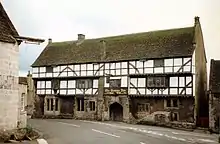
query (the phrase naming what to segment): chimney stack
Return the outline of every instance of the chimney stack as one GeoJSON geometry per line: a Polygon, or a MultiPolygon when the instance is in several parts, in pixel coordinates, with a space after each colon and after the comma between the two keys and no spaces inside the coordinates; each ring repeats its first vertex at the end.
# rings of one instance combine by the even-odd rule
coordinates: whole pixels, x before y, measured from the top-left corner
{"type": "Polygon", "coordinates": [[[200,19],[199,21],[200,17],[196,16],[194,19],[195,23],[196,24],[200,23],[200,19]]]}
{"type": "Polygon", "coordinates": [[[51,44],[52,43],[52,39],[50,37],[48,40],[48,44],[51,44]]]}
{"type": "Polygon", "coordinates": [[[83,34],[78,34],[78,41],[82,41],[85,40],[85,35],[83,34]]]}

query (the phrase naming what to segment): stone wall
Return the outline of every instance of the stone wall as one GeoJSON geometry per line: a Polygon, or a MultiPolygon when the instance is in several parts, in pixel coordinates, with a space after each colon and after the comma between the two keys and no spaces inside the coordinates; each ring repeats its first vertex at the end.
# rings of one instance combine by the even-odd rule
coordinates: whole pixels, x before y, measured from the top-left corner
{"type": "Polygon", "coordinates": [[[19,128],[23,128],[26,127],[27,123],[27,113],[26,109],[27,101],[27,85],[23,84],[19,84],[19,107],[18,114],[19,112],[18,117],[18,126],[19,128]],[[24,97],[23,102],[24,100],[24,105],[22,105],[21,98],[23,94],[24,97]]]}
{"type": "Polygon", "coordinates": [[[219,132],[219,128],[220,122],[219,123],[220,115],[220,98],[215,97],[214,94],[210,94],[209,103],[209,127],[211,131],[215,132],[219,132]]]}
{"type": "Polygon", "coordinates": [[[179,98],[179,107],[177,108],[172,107],[172,108],[165,107],[165,100],[169,98],[132,98],[132,113],[135,118],[139,121],[146,121],[160,123],[166,123],[170,121],[170,113],[175,112],[179,113],[178,114],[178,121],[182,122],[186,122],[193,123],[194,121],[194,110],[193,112],[194,106],[194,99],[193,97],[191,98],[179,98]],[[148,103],[149,105],[149,111],[147,112],[138,112],[137,109],[137,104],[139,103],[148,103]]]}
{"type": "Polygon", "coordinates": [[[33,114],[34,109],[34,105],[35,91],[34,82],[32,78],[32,75],[29,73],[27,76],[27,114],[28,116],[32,116],[33,114]]]}
{"type": "Polygon", "coordinates": [[[12,44],[1,42],[0,43],[0,50],[1,48],[0,57],[0,107],[0,129],[13,129],[17,127],[18,117],[18,106],[19,102],[18,87],[18,82],[19,62],[18,64],[19,49],[17,44],[12,44]]]}

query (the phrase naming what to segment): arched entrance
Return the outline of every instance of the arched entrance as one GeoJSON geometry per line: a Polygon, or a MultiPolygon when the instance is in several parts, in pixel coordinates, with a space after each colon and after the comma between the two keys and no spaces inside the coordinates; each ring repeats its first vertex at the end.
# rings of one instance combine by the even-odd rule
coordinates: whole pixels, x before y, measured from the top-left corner
{"type": "Polygon", "coordinates": [[[109,109],[110,109],[109,113],[110,111],[110,120],[115,121],[123,121],[123,108],[119,103],[115,102],[116,103],[111,104],[109,109]]]}

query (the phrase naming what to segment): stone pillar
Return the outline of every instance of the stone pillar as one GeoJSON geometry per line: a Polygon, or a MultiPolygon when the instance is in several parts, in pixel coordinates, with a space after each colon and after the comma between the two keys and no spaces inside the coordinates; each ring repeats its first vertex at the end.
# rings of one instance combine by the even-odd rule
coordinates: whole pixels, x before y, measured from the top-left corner
{"type": "Polygon", "coordinates": [[[104,118],[103,113],[105,112],[103,112],[104,110],[104,103],[103,105],[104,99],[103,95],[104,93],[104,77],[100,77],[98,83],[98,90],[97,105],[97,120],[102,120],[103,122],[104,118]]]}

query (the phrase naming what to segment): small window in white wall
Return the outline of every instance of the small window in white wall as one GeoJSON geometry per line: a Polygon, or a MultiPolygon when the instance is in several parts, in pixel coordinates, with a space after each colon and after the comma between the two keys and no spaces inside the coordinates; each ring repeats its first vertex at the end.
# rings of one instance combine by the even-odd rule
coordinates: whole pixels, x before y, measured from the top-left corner
{"type": "Polygon", "coordinates": [[[37,67],[32,69],[33,73],[38,73],[39,72],[38,69],[40,68],[37,67]]]}
{"type": "Polygon", "coordinates": [[[165,66],[169,66],[172,67],[173,65],[173,59],[165,59],[165,66]]]}
{"type": "Polygon", "coordinates": [[[178,77],[170,77],[170,87],[178,87],[178,77]]]}
{"type": "Polygon", "coordinates": [[[174,66],[181,66],[182,64],[182,58],[175,58],[174,61],[174,66]]]}
{"type": "Polygon", "coordinates": [[[75,80],[69,80],[68,83],[68,88],[75,88],[75,80]]]}
{"type": "Polygon", "coordinates": [[[51,81],[46,81],[46,88],[51,88],[51,81]]]}
{"type": "MultiPolygon", "coordinates": [[[[184,58],[184,64],[190,60],[192,58],[184,58]]],[[[190,65],[192,63],[190,62],[187,64],[185,65],[190,65]]]]}
{"type": "Polygon", "coordinates": [[[158,60],[154,60],[154,67],[163,67],[164,65],[164,59],[156,59],[158,60]]]}

